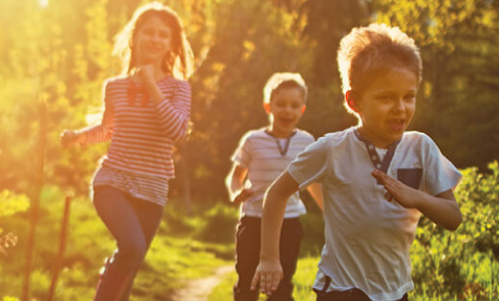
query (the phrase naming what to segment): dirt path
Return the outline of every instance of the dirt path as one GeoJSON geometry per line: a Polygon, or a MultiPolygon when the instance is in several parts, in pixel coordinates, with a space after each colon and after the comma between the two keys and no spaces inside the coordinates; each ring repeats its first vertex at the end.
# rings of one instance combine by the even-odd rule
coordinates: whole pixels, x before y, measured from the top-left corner
{"type": "Polygon", "coordinates": [[[232,271],[235,268],[231,265],[232,266],[224,266],[219,268],[215,271],[214,275],[209,277],[190,281],[188,285],[184,288],[174,293],[172,297],[167,301],[207,301],[208,297],[211,292],[220,282],[223,278],[223,276],[232,271]]]}

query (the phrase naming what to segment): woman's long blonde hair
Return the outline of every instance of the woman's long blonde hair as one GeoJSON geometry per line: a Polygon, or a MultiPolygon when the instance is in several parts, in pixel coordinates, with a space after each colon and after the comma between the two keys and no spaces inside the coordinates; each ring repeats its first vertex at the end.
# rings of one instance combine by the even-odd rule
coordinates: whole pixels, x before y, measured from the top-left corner
{"type": "Polygon", "coordinates": [[[189,43],[183,28],[181,20],[176,13],[170,8],[158,2],[152,2],[136,9],[132,18],[115,37],[115,42],[113,54],[117,55],[122,60],[123,74],[131,74],[137,66],[137,61],[133,46],[134,39],[136,35],[145,21],[152,17],[158,17],[172,30],[172,51],[166,54],[161,67],[164,72],[180,79],[188,79],[193,71],[193,63],[194,57],[189,43]]]}

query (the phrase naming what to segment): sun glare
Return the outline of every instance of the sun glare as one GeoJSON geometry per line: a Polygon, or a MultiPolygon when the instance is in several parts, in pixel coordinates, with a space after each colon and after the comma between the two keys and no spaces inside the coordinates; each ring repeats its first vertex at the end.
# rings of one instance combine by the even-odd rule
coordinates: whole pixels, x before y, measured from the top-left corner
{"type": "Polygon", "coordinates": [[[49,4],[49,0],[38,0],[38,3],[40,7],[47,7],[49,4]]]}

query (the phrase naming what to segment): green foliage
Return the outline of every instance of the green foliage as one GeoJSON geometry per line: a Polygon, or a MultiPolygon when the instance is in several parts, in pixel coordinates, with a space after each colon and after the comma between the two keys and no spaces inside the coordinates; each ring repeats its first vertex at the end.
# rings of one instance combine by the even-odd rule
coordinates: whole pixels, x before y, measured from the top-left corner
{"type": "Polygon", "coordinates": [[[4,191],[0,191],[0,217],[3,217],[13,215],[18,212],[22,212],[27,210],[29,206],[29,201],[26,195],[14,195],[11,191],[7,190],[2,190],[4,191]]]}
{"type": "Polygon", "coordinates": [[[212,242],[226,242],[234,239],[234,233],[238,218],[238,210],[234,207],[230,207],[223,204],[218,204],[205,213],[202,218],[205,222],[204,226],[199,228],[195,237],[200,240],[212,242]]]}
{"type": "MultiPolygon", "coordinates": [[[[16,195],[8,190],[0,191],[0,220],[6,217],[11,216],[19,212],[23,212],[27,210],[29,206],[28,198],[24,195],[16,195]]],[[[1,226],[0,228],[0,256],[7,256],[7,249],[10,248],[15,247],[18,241],[18,236],[12,233],[3,234],[4,230],[1,226]]],[[[2,301],[18,301],[16,297],[4,296],[2,301]]],[[[2,272],[0,268],[0,273],[2,272]]]]}
{"type": "MultiPolygon", "coordinates": [[[[16,195],[8,190],[4,190],[0,192],[0,218],[11,216],[19,212],[23,212],[27,210],[29,206],[28,198],[24,195],[16,195]]],[[[18,238],[15,234],[8,232],[10,233],[3,234],[4,230],[1,226],[0,229],[0,255],[7,255],[6,249],[13,247],[17,244],[18,238]]]]}
{"type": "Polygon", "coordinates": [[[463,223],[454,233],[446,231],[423,218],[417,232],[416,240],[412,248],[413,270],[413,276],[416,288],[414,295],[423,296],[422,301],[439,297],[443,300],[450,300],[455,296],[469,300],[496,300],[499,296],[498,280],[499,276],[499,238],[498,219],[499,205],[498,201],[499,185],[499,166],[497,162],[489,163],[490,173],[484,174],[478,172],[476,167],[463,170],[463,179],[456,192],[456,197],[460,204],[463,217],[463,223]]]}

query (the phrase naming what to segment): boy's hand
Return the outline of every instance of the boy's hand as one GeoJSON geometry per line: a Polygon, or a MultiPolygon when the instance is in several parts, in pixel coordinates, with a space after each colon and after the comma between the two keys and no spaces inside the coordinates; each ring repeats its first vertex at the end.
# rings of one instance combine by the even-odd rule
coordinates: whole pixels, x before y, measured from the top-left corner
{"type": "Polygon", "coordinates": [[[394,199],[401,205],[406,208],[417,208],[418,204],[418,200],[421,199],[420,194],[424,193],[406,185],[400,181],[394,179],[383,172],[377,169],[372,172],[373,177],[380,181],[387,191],[387,200],[390,201],[394,199]]]}
{"type": "Polygon", "coordinates": [[[64,130],[60,137],[61,139],[61,144],[63,148],[67,148],[75,144],[81,144],[82,142],[82,136],[74,131],[68,130],[64,130]]]}
{"type": "Polygon", "coordinates": [[[283,270],[279,260],[275,261],[263,261],[261,260],[257,268],[254,276],[251,283],[251,290],[255,290],[260,284],[260,291],[265,294],[270,295],[276,290],[280,282],[283,278],[283,270]]]}
{"type": "Polygon", "coordinates": [[[234,204],[239,204],[248,200],[254,193],[251,189],[245,188],[241,190],[239,194],[237,194],[233,201],[234,204]]]}

